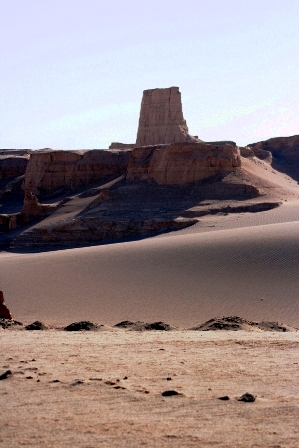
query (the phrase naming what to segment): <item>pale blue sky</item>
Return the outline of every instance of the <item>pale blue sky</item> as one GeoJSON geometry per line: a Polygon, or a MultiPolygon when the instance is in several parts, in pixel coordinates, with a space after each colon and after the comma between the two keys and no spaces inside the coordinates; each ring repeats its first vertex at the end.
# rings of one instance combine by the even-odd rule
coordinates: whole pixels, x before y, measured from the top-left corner
{"type": "Polygon", "coordinates": [[[0,148],[38,148],[49,147],[57,149],[90,148],[107,148],[111,141],[135,142],[143,90],[158,87],[179,86],[182,94],[183,109],[190,133],[206,141],[231,139],[242,145],[276,136],[299,134],[299,0],[115,0],[0,0],[0,148]]]}

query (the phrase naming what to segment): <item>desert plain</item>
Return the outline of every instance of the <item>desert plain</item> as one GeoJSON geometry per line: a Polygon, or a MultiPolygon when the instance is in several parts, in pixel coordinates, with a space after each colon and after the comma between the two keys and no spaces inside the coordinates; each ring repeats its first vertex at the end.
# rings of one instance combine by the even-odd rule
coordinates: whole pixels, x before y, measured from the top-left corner
{"type": "MultiPolygon", "coordinates": [[[[145,99],[175,94],[175,101],[162,102],[163,108],[173,103],[180,122],[172,133],[176,143],[142,140],[142,147],[107,151],[74,151],[67,154],[49,150],[17,156],[0,155],[4,161],[1,182],[0,287],[13,317],[12,321],[1,321],[0,332],[1,360],[0,371],[0,447],[154,447],[297,448],[299,444],[299,350],[299,217],[298,136],[271,140],[240,149],[232,142],[205,143],[189,135],[182,113],[178,88],[145,91],[145,99]],[[65,331],[66,326],[77,322],[80,331],[65,331]],[[102,169],[105,175],[97,184],[83,185],[95,181],[102,169]],[[273,152],[263,149],[272,145],[273,152]]],[[[148,120],[141,114],[141,130],[148,120]]]]}

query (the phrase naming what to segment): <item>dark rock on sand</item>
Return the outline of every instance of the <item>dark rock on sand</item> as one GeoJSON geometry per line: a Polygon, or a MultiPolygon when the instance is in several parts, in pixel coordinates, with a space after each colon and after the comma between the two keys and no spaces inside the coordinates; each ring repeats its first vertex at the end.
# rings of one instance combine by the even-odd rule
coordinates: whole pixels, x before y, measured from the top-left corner
{"type": "Polygon", "coordinates": [[[135,328],[131,328],[137,331],[149,331],[153,330],[160,331],[169,331],[174,330],[177,328],[163,322],[156,322],[152,323],[143,323],[139,325],[138,324],[135,328]]]}
{"type": "Polygon", "coordinates": [[[227,330],[234,331],[238,330],[253,331],[279,331],[283,332],[288,331],[297,331],[296,329],[287,325],[276,322],[266,322],[268,321],[258,322],[250,321],[240,317],[236,316],[229,316],[218,318],[216,317],[211,319],[203,324],[190,328],[190,330],[206,331],[215,330],[227,330]]]}
{"type": "Polygon", "coordinates": [[[64,328],[65,331],[79,331],[83,330],[87,331],[99,329],[100,325],[93,323],[89,321],[79,321],[81,322],[76,322],[72,323],[64,328]]]}
{"type": "Polygon", "coordinates": [[[0,327],[2,327],[4,329],[14,326],[22,326],[23,324],[21,322],[9,319],[6,319],[0,318],[0,327]]]}
{"type": "Polygon", "coordinates": [[[7,371],[0,375],[0,380],[2,380],[7,379],[10,375],[11,377],[12,373],[11,370],[7,370],[7,371]]]}
{"type": "Polygon", "coordinates": [[[219,400],[226,401],[230,399],[229,396],[221,396],[223,397],[218,397],[219,400]]]}
{"type": "Polygon", "coordinates": [[[121,328],[130,328],[134,327],[138,325],[142,325],[146,323],[139,321],[134,322],[127,320],[119,322],[115,325],[114,326],[114,327],[121,328]]]}
{"type": "Polygon", "coordinates": [[[256,399],[257,398],[253,395],[249,393],[247,393],[243,394],[240,398],[239,396],[238,401],[249,402],[254,402],[256,399]]]}
{"type": "Polygon", "coordinates": [[[0,318],[5,319],[12,320],[12,316],[10,311],[6,305],[5,303],[4,296],[2,291],[0,291],[0,318]]]}
{"type": "Polygon", "coordinates": [[[258,327],[263,330],[268,331],[275,331],[284,332],[295,331],[296,329],[285,324],[284,324],[277,322],[263,321],[258,323],[258,327]]]}
{"type": "Polygon", "coordinates": [[[174,390],[169,390],[162,392],[162,394],[160,395],[165,396],[173,396],[182,395],[182,394],[174,390]]]}
{"type": "Polygon", "coordinates": [[[44,330],[50,328],[42,322],[38,321],[36,321],[31,324],[27,325],[25,328],[25,330],[44,330]]]}

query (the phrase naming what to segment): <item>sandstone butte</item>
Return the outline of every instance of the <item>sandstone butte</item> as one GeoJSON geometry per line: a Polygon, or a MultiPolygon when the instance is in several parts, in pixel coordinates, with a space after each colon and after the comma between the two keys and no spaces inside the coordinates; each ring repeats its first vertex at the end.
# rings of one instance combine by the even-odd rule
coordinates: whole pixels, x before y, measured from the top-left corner
{"type": "Polygon", "coordinates": [[[178,87],[169,87],[171,88],[145,90],[143,93],[136,144],[135,147],[162,144],[169,144],[179,142],[186,142],[199,141],[196,137],[190,136],[186,121],[183,116],[181,94],[178,87]]]}

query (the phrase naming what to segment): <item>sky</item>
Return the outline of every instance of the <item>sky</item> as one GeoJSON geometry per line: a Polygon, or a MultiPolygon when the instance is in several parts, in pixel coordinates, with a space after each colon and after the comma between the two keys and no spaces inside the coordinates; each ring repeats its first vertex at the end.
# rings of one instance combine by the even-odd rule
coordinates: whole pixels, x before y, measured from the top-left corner
{"type": "Polygon", "coordinates": [[[184,114],[190,133],[205,141],[232,140],[241,146],[274,137],[299,134],[299,0],[48,0],[0,0],[0,148],[106,149],[112,141],[135,143],[143,90],[176,86],[180,88],[184,114]]]}

